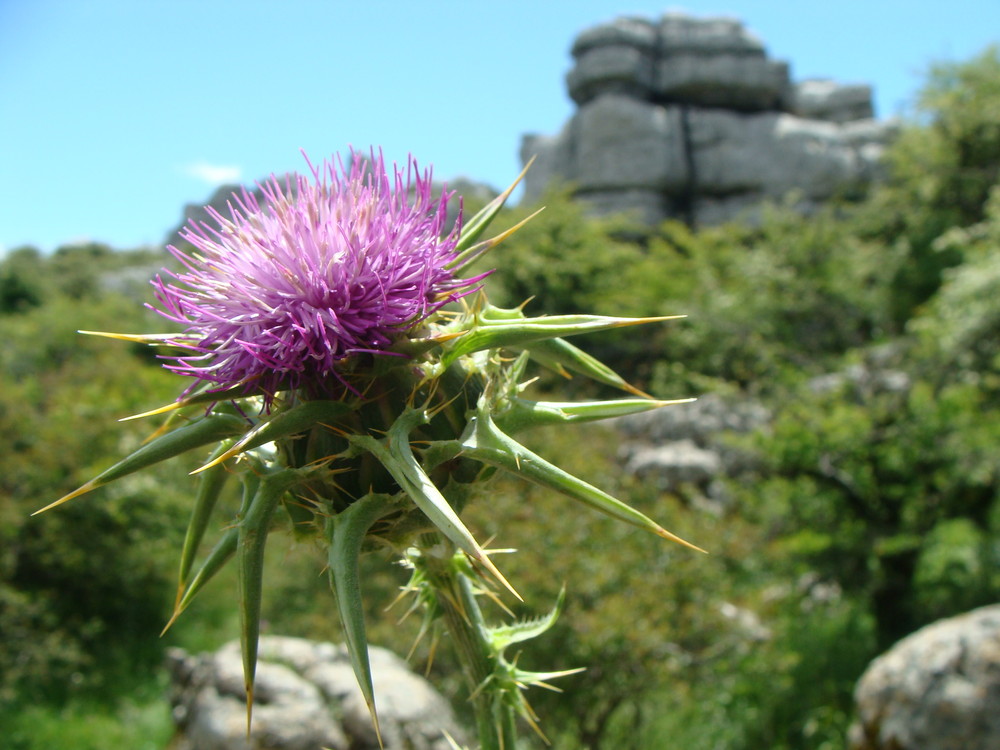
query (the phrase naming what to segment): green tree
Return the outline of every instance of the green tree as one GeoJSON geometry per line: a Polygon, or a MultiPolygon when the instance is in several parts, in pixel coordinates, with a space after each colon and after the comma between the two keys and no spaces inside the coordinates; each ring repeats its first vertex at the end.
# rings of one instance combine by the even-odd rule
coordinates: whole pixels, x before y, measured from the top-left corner
{"type": "MultiPolygon", "coordinates": [[[[31,513],[82,483],[88,475],[113,463],[120,454],[121,442],[138,443],[152,427],[137,424],[124,430],[106,424],[108,412],[124,416],[149,409],[151,399],[165,404],[174,397],[172,378],[137,347],[84,337],[75,332],[78,326],[93,329],[144,328],[146,313],[131,300],[107,292],[85,304],[61,291],[61,259],[34,257],[37,268],[53,286],[40,305],[0,318],[0,370],[6,375],[0,398],[0,430],[7,438],[0,457],[0,594],[0,699],[120,688],[112,681],[142,665],[157,665],[164,647],[156,638],[171,605],[173,553],[168,544],[179,535],[184,516],[179,492],[162,489],[155,480],[124,485],[86,506],[67,506],[64,513],[30,517],[31,513]],[[102,663],[101,671],[82,667],[102,663]]],[[[126,265],[135,259],[122,254],[107,262],[126,265]]]]}
{"type": "Polygon", "coordinates": [[[990,393],[995,401],[1000,392],[1000,378],[997,374],[1000,363],[1000,311],[996,303],[1000,290],[1000,255],[996,252],[1000,244],[1000,186],[994,188],[985,208],[985,220],[969,227],[956,227],[942,235],[936,245],[943,251],[960,253],[965,260],[962,264],[945,272],[940,290],[928,303],[923,313],[911,322],[909,328],[919,341],[919,357],[941,382],[969,382],[990,393]]]}
{"type": "Polygon", "coordinates": [[[964,590],[961,578],[951,583],[940,579],[946,544],[959,539],[965,545],[958,558],[973,556],[977,573],[991,570],[1000,484],[1000,473],[995,465],[995,447],[1000,438],[1000,423],[978,389],[968,385],[933,386],[926,382],[885,384],[901,374],[868,370],[846,378],[841,386],[818,394],[797,393],[761,444],[771,463],[771,472],[747,492],[768,508],[769,519],[785,553],[869,602],[881,648],[933,619],[994,600],[1000,593],[1000,578],[986,575],[976,578],[975,587],[964,590]],[[978,531],[964,535],[944,531],[960,520],[978,531]],[[956,595],[949,601],[944,596],[950,588],[956,595]]]}
{"type": "Polygon", "coordinates": [[[989,191],[1000,179],[1000,47],[993,46],[967,62],[939,63],[931,66],[926,83],[917,99],[915,120],[905,127],[888,154],[889,180],[883,188],[876,191],[868,207],[869,230],[888,243],[899,246],[907,256],[894,278],[896,322],[900,325],[937,290],[943,270],[962,261],[959,247],[935,248],[936,239],[953,227],[965,227],[982,221],[989,191]]]}
{"type": "Polygon", "coordinates": [[[45,295],[42,276],[43,263],[39,250],[30,246],[23,246],[10,251],[0,264],[0,315],[20,312],[41,305],[45,295]]]}

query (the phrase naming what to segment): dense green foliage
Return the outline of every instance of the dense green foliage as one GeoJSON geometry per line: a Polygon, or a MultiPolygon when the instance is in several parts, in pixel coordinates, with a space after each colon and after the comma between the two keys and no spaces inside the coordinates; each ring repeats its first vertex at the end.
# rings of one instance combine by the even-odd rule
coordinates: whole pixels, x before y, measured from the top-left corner
{"type": "Polygon", "coordinates": [[[4,745],[12,748],[49,746],[106,747],[85,724],[120,722],[113,708],[119,695],[139,695],[147,703],[124,708],[125,712],[144,716],[134,735],[122,734],[121,746],[143,746],[149,719],[155,717],[162,735],[169,717],[165,707],[153,713],[147,704],[161,699],[160,671],[167,642],[157,636],[172,607],[177,548],[182,539],[190,489],[176,476],[184,470],[177,465],[95,493],[91,502],[67,505],[62,512],[30,517],[31,513],[84,482],[150,433],[149,424],[116,424],[114,420],[175,398],[177,384],[146,348],[79,335],[76,330],[146,330],[162,325],[142,307],[151,274],[164,263],[160,252],[119,253],[98,245],[64,247],[46,257],[27,247],[11,252],[0,265],[3,308],[0,314],[0,370],[5,376],[0,396],[0,430],[5,438],[0,464],[0,723],[4,728],[4,745]],[[44,724],[46,700],[60,708],[61,741],[44,724]],[[79,720],[80,738],[73,736],[79,720]]]}
{"type": "MultiPolygon", "coordinates": [[[[496,250],[498,270],[489,283],[498,303],[528,303],[531,313],[688,314],[688,319],[581,342],[645,389],[664,398],[710,393],[763,402],[773,418],[758,434],[732,439],[753,458],[753,472],[731,482],[726,509],[707,512],[697,501],[697,489],[672,494],[619,473],[617,433],[594,427],[577,434],[538,434],[535,447],[712,551],[704,558],[583,513],[571,514],[544,494],[502,481],[468,513],[476,535],[520,551],[497,561],[528,602],[543,612],[567,584],[567,608],[554,633],[525,649],[526,668],[589,667],[561,684],[567,693],[530,697],[558,748],[843,748],[854,683],[870,659],[901,636],[937,618],[997,600],[1000,595],[1000,375],[1000,53],[992,48],[968,63],[934,66],[914,120],[905,126],[887,161],[887,180],[858,204],[833,206],[807,219],[775,206],[759,225],[692,230],[674,222],[642,233],[618,221],[593,221],[561,193],[547,197],[547,210],[496,250]]],[[[180,465],[102,491],[38,518],[27,514],[83,482],[149,433],[149,422],[114,424],[113,419],[168,402],[180,386],[146,350],[124,343],[80,337],[74,329],[152,330],[161,323],[141,307],[146,280],[165,258],[89,245],[44,256],[29,247],[13,251],[0,262],[0,429],[6,437],[0,472],[0,725],[14,727],[12,747],[107,747],[79,717],[91,716],[114,746],[140,746],[139,738],[170,735],[158,665],[168,642],[204,649],[236,636],[233,600],[224,579],[207,591],[166,640],[156,637],[172,603],[175,559],[191,486],[180,465]]],[[[310,553],[289,544],[269,585],[265,616],[273,632],[338,639],[332,603],[310,553]]],[[[406,653],[417,623],[398,626],[381,611],[403,579],[374,565],[366,580],[373,640],[406,653]]],[[[433,674],[446,678],[450,662],[441,648],[433,674]]],[[[582,387],[553,378],[536,387],[562,390],[582,387]]]]}
{"type": "Polygon", "coordinates": [[[940,247],[936,241],[951,228],[972,225],[982,220],[989,192],[1000,178],[1000,47],[991,47],[966,64],[947,63],[930,66],[927,83],[916,101],[916,120],[903,130],[888,159],[889,181],[871,197],[867,220],[869,231],[892,244],[907,259],[896,271],[892,284],[894,320],[902,324],[937,290],[943,270],[963,261],[961,246],[940,247]]]}

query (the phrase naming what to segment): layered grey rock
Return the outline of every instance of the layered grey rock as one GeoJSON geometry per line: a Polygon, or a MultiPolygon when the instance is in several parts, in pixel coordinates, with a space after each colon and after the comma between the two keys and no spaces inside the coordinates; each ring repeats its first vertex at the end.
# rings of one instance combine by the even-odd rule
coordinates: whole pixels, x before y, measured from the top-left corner
{"type": "MultiPolygon", "coordinates": [[[[358,687],[346,648],[330,643],[316,643],[295,637],[261,637],[255,688],[252,731],[248,739],[242,660],[239,642],[230,643],[215,653],[192,656],[180,649],[170,650],[171,700],[177,734],[171,747],[175,750],[283,750],[376,750],[379,745],[365,701],[358,687]]],[[[450,750],[444,731],[459,740],[463,736],[448,702],[423,679],[411,672],[404,661],[385,649],[371,647],[369,651],[384,750],[450,750]]]]}
{"type": "Polygon", "coordinates": [[[808,79],[793,86],[790,104],[790,109],[794,114],[804,118],[841,123],[874,118],[871,87],[866,85],[843,85],[828,79],[808,79]]]}
{"type": "Polygon", "coordinates": [[[832,197],[878,177],[879,160],[894,131],[894,124],[872,121],[871,87],[813,80],[792,84],[787,63],[768,59],[764,45],[735,20],[667,14],[658,22],[637,18],[621,18],[582,32],[573,45],[574,66],[567,75],[568,91],[579,107],[558,136],[524,135],[520,158],[539,157],[525,180],[525,200],[534,202],[552,181],[569,182],[599,215],[631,209],[646,224],[674,217],[708,225],[752,214],[764,202],[796,194],[800,208],[806,212],[832,197]]]}
{"type": "Polygon", "coordinates": [[[574,123],[574,140],[575,178],[579,183],[602,189],[646,189],[658,192],[675,192],[684,188],[690,178],[685,161],[680,113],[676,110],[638,100],[619,94],[607,94],[580,108],[574,123]]]}
{"type": "Polygon", "coordinates": [[[992,605],[929,625],[904,639],[872,663],[859,682],[854,695],[859,719],[850,731],[850,750],[996,750],[1000,745],[1000,643],[1000,605],[992,605]]]}
{"type": "Polygon", "coordinates": [[[573,44],[572,53],[578,64],[566,75],[569,94],[577,104],[583,104],[602,93],[620,93],[640,99],[649,99],[654,87],[654,69],[659,43],[657,31],[653,24],[643,19],[633,18],[621,18],[611,23],[582,32],[573,44]]]}
{"type": "Polygon", "coordinates": [[[719,107],[743,111],[766,111],[778,107],[784,99],[789,85],[788,65],[783,62],[768,60],[763,43],[746,30],[740,22],[727,18],[698,19],[678,14],[665,15],[659,25],[659,58],[656,64],[654,96],[665,101],[673,101],[708,107],[719,107]]]}

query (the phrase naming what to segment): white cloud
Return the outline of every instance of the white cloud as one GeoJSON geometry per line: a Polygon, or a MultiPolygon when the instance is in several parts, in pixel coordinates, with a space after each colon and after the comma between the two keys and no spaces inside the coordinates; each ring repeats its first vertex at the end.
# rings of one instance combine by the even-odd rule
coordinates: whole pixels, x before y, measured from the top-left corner
{"type": "Polygon", "coordinates": [[[239,183],[242,176],[242,170],[239,166],[211,164],[202,161],[185,164],[181,169],[184,174],[213,186],[239,183]]]}

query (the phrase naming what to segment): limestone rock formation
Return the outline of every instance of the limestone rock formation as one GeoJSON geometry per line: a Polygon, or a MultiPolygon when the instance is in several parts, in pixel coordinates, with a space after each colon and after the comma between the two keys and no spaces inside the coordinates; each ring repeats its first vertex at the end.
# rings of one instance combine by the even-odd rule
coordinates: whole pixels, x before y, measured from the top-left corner
{"type": "Polygon", "coordinates": [[[850,733],[850,750],[994,750],[1000,746],[1000,636],[1000,605],[992,605],[929,625],[904,639],[872,663],[859,682],[855,692],[858,720],[850,733]]]}
{"type": "Polygon", "coordinates": [[[737,21],[723,18],[700,19],[669,13],[657,22],[636,18],[622,18],[580,33],[571,50],[576,62],[567,75],[568,92],[579,108],[558,136],[524,135],[521,147],[522,162],[537,155],[536,163],[526,176],[524,198],[531,203],[555,180],[567,182],[601,214],[630,211],[649,224],[678,217],[694,224],[712,224],[748,215],[765,200],[779,200],[794,192],[803,211],[877,178],[881,154],[895,131],[894,124],[873,120],[870,86],[844,85],[821,79],[792,83],[787,63],[768,59],[764,46],[737,21]]]}
{"type": "MultiPolygon", "coordinates": [[[[255,688],[252,735],[247,739],[242,660],[239,642],[230,643],[215,653],[192,656],[180,649],[170,650],[171,701],[177,734],[171,748],[177,750],[376,750],[379,746],[363,696],[358,687],[346,648],[330,643],[317,643],[297,638],[271,636],[261,638],[255,688]]],[[[369,650],[384,750],[449,750],[444,731],[460,741],[463,736],[448,702],[422,678],[411,672],[404,661],[385,649],[373,647],[369,650]]]]}

